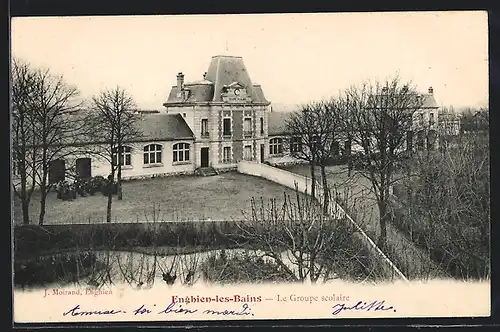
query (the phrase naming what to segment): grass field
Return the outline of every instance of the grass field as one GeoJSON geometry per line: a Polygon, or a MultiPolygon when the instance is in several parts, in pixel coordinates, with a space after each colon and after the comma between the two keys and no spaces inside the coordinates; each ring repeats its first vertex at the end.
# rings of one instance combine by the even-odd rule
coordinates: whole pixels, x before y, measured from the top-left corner
{"type": "MultiPolygon", "coordinates": [[[[209,177],[187,176],[130,181],[123,184],[123,200],[119,201],[114,195],[112,206],[112,218],[114,222],[129,222],[159,220],[166,221],[189,220],[242,220],[251,210],[250,201],[252,197],[258,198],[262,197],[266,203],[272,198],[276,198],[278,202],[283,200],[284,193],[294,194],[293,190],[261,178],[231,172],[209,177]]],[[[107,198],[99,193],[94,196],[80,197],[72,201],[64,201],[56,198],[56,192],[50,192],[47,201],[45,224],[68,223],[88,223],[105,222],[107,198]]],[[[30,217],[33,223],[37,223],[40,208],[39,199],[37,192],[32,199],[30,209],[30,217]]],[[[17,225],[23,221],[19,199],[14,199],[14,220],[17,225]]]]}
{"type": "MultiPolygon", "coordinates": [[[[379,213],[375,196],[370,181],[358,173],[353,173],[349,178],[347,168],[344,164],[337,166],[327,166],[326,171],[329,187],[332,191],[335,189],[341,193],[347,192],[349,199],[348,207],[351,217],[371,235],[377,238],[380,232],[379,227],[379,213]]],[[[303,164],[283,167],[290,172],[310,177],[310,167],[303,164]]],[[[321,183],[321,174],[319,166],[315,172],[318,181],[321,183]]]]}

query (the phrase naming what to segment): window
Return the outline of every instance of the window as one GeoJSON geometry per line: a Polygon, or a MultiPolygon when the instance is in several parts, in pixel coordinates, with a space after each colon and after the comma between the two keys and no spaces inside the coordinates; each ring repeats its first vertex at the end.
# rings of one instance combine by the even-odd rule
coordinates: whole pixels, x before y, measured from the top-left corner
{"type": "Polygon", "coordinates": [[[208,119],[202,119],[201,122],[201,136],[203,137],[207,137],[209,136],[208,125],[208,119]]]}
{"type": "Polygon", "coordinates": [[[121,150],[119,154],[119,148],[117,147],[113,148],[113,165],[118,166],[116,165],[125,166],[131,166],[131,147],[129,146],[123,146],[122,145],[121,150]]]}
{"type": "Polygon", "coordinates": [[[244,148],[244,160],[251,161],[252,159],[252,149],[251,145],[246,145],[244,148]]]}
{"type": "Polygon", "coordinates": [[[144,147],[144,164],[146,165],[157,164],[161,164],[162,160],[162,146],[158,144],[152,144],[144,147]]]}
{"type": "Polygon", "coordinates": [[[260,132],[263,136],[264,132],[264,120],[262,116],[260,119],[260,132]]]}
{"type": "Polygon", "coordinates": [[[229,118],[225,118],[223,121],[223,135],[226,136],[231,136],[231,119],[229,118]]]}
{"type": "Polygon", "coordinates": [[[274,155],[283,153],[282,152],[282,139],[280,138],[274,138],[270,140],[269,150],[269,154],[274,155]]]}
{"type": "Polygon", "coordinates": [[[186,113],[183,113],[183,117],[185,118],[186,117],[186,113]]]}
{"type": "Polygon", "coordinates": [[[430,113],[429,123],[430,125],[434,125],[434,113],[430,113]]]}
{"type": "Polygon", "coordinates": [[[290,152],[293,153],[297,153],[301,151],[302,150],[302,146],[301,137],[292,137],[291,139],[290,148],[290,152]]]}
{"type": "Polygon", "coordinates": [[[229,147],[224,147],[223,150],[223,162],[226,163],[230,163],[231,161],[231,148],[229,147]]]}
{"type": "Polygon", "coordinates": [[[251,137],[252,135],[252,129],[251,124],[252,126],[251,119],[252,118],[245,118],[244,121],[243,125],[243,129],[244,137],[251,137]]]}
{"type": "Polygon", "coordinates": [[[178,143],[173,145],[173,162],[182,162],[189,161],[190,155],[189,156],[190,149],[190,145],[187,143],[178,143]]]}

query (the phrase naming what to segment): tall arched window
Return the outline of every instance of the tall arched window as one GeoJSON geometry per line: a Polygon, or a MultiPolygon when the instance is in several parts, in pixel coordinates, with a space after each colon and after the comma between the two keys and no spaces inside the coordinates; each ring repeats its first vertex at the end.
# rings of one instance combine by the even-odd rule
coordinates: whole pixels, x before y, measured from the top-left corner
{"type": "Polygon", "coordinates": [[[272,138],[271,140],[270,138],[269,149],[269,154],[272,155],[280,154],[283,152],[282,145],[282,138],[272,138]]]}
{"type": "Polygon", "coordinates": [[[147,165],[161,164],[162,162],[162,146],[158,144],[151,144],[144,147],[144,164],[147,165]]]}
{"type": "Polygon", "coordinates": [[[190,144],[186,143],[177,143],[173,145],[173,162],[178,162],[189,161],[190,156],[189,151],[190,153],[190,144]]]}
{"type": "Polygon", "coordinates": [[[121,149],[121,153],[119,153],[118,148],[118,147],[113,148],[113,165],[130,166],[131,166],[131,152],[132,148],[129,146],[122,146],[121,149]]]}

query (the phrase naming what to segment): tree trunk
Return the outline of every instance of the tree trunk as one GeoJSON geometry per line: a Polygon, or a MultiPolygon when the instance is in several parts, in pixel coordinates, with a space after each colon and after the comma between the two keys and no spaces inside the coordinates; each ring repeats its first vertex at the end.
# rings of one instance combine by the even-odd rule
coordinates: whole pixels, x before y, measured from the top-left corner
{"type": "Polygon", "coordinates": [[[387,201],[384,199],[379,202],[378,207],[379,205],[380,223],[380,235],[378,239],[378,245],[381,250],[385,248],[387,237],[387,232],[386,227],[387,221],[389,216],[388,211],[387,201]]]}
{"type": "Polygon", "coordinates": [[[40,201],[40,205],[39,222],[38,222],[40,226],[42,226],[44,222],[44,218],[46,211],[47,188],[45,181],[42,180],[42,182],[40,185],[40,195],[41,193],[40,201]]]}
{"type": "Polygon", "coordinates": [[[311,182],[311,195],[314,199],[315,197],[316,179],[315,172],[315,164],[312,162],[310,165],[311,182]]]}
{"type": "Polygon", "coordinates": [[[107,194],[108,194],[107,205],[107,209],[106,222],[109,223],[111,222],[111,216],[112,198],[112,193],[111,189],[112,183],[109,187],[107,194]]]}
{"type": "Polygon", "coordinates": [[[23,198],[22,201],[22,205],[23,221],[23,225],[29,225],[30,222],[29,217],[29,206],[30,200],[26,198],[23,198]]]}
{"type": "Polygon", "coordinates": [[[118,200],[122,200],[123,199],[122,192],[122,184],[121,180],[122,170],[121,164],[118,165],[117,176],[117,196],[118,200]]]}
{"type": "Polygon", "coordinates": [[[112,201],[114,182],[114,170],[112,165],[112,171],[110,175],[108,176],[108,180],[107,187],[108,185],[107,196],[107,207],[106,222],[109,223],[111,222],[111,217],[112,201]]]}
{"type": "Polygon", "coordinates": [[[322,165],[321,166],[321,172],[323,191],[323,212],[326,216],[327,215],[329,210],[329,200],[330,202],[329,195],[328,182],[326,172],[326,167],[322,165]]]}

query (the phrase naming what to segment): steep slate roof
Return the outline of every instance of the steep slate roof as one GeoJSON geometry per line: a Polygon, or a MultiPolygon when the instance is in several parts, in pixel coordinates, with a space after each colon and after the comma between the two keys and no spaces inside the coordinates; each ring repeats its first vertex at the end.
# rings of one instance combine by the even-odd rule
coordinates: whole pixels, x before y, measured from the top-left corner
{"type": "Polygon", "coordinates": [[[274,111],[269,113],[268,118],[268,135],[271,136],[285,135],[288,133],[286,129],[286,121],[290,116],[292,112],[288,111],[274,111]]]}
{"type": "MultiPolygon", "coordinates": [[[[422,99],[420,99],[421,106],[420,109],[440,108],[439,107],[434,97],[434,95],[429,93],[425,94],[419,93],[420,94],[415,95],[422,99]]],[[[382,103],[382,94],[377,94],[372,96],[369,101],[369,105],[370,104],[380,105],[378,106],[373,108],[379,108],[382,103]],[[375,101],[372,100],[375,99],[375,101]]],[[[415,102],[415,105],[417,105],[417,102],[415,102]]]]}
{"type": "Polygon", "coordinates": [[[207,72],[206,79],[214,82],[214,95],[212,100],[218,102],[222,101],[221,96],[221,90],[224,85],[230,85],[231,83],[238,82],[242,84],[247,88],[249,97],[250,95],[253,102],[267,102],[267,100],[263,99],[263,94],[260,96],[256,93],[244,63],[242,57],[238,56],[229,56],[217,55],[219,56],[213,56],[207,72]]]}
{"type": "Polygon", "coordinates": [[[439,107],[435,99],[433,94],[421,94],[422,102],[422,108],[437,108],[439,107]]]}
{"type": "Polygon", "coordinates": [[[182,116],[181,114],[167,114],[164,113],[160,114],[153,114],[143,115],[138,122],[139,127],[142,131],[144,137],[140,140],[153,140],[151,141],[165,140],[194,139],[194,135],[182,116]]]}
{"type": "Polygon", "coordinates": [[[189,90],[189,97],[185,100],[182,96],[178,97],[177,95],[179,91],[178,86],[172,86],[169,96],[166,103],[194,102],[207,102],[213,100],[213,83],[209,81],[205,81],[201,82],[184,83],[185,90],[189,90]]]}
{"type": "MultiPolygon", "coordinates": [[[[134,141],[165,141],[187,139],[187,140],[194,139],[194,135],[182,116],[181,114],[154,113],[152,114],[134,114],[137,118],[137,126],[142,134],[140,138],[139,138],[134,141]]],[[[71,144],[75,143],[82,144],[103,143],[96,141],[95,135],[81,134],[76,138],[62,144],[71,144]]],[[[83,117],[80,119],[84,119],[85,113],[70,115],[74,120],[78,120],[77,117],[83,117]]],[[[70,117],[67,121],[71,121],[70,117]]]]}
{"type": "Polygon", "coordinates": [[[222,102],[221,94],[222,88],[236,83],[240,83],[245,86],[253,103],[269,103],[265,97],[261,86],[257,84],[253,84],[245,67],[242,57],[236,56],[227,56],[220,55],[213,56],[204,80],[192,82],[188,82],[184,84],[185,89],[190,91],[187,99],[177,96],[179,89],[176,85],[172,87],[169,95],[166,104],[173,103],[188,102],[222,102]]]}

